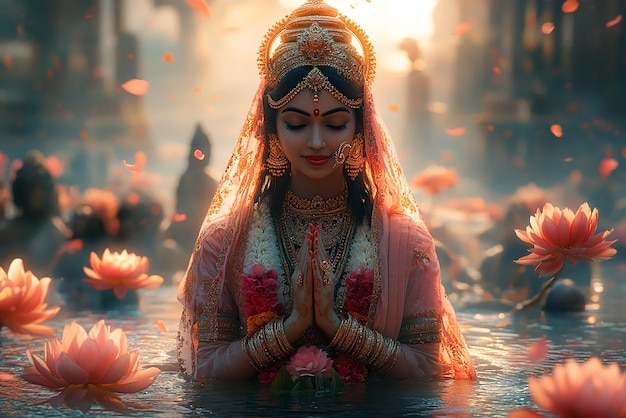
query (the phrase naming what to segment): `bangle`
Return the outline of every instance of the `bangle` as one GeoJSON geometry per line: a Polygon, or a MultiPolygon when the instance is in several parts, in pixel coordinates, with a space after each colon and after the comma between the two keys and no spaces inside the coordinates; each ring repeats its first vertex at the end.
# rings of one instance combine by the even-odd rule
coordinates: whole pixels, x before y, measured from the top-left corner
{"type": "Polygon", "coordinates": [[[350,314],[346,319],[342,320],[338,329],[329,346],[336,349],[337,351],[346,353],[355,360],[368,365],[378,370],[383,374],[389,371],[396,363],[398,359],[400,348],[400,344],[392,338],[385,337],[379,332],[362,325],[354,318],[350,314]]]}
{"type": "Polygon", "coordinates": [[[335,348],[340,351],[344,351],[339,348],[342,343],[345,343],[346,337],[348,334],[350,326],[350,316],[347,318],[342,320],[339,327],[336,332],[335,335],[329,344],[329,347],[335,348]]]}
{"type": "Polygon", "coordinates": [[[266,324],[251,336],[246,336],[241,340],[242,350],[245,357],[254,368],[259,371],[275,362],[291,355],[296,350],[289,342],[284,331],[284,325],[282,319],[276,319],[266,324]]]}
{"type": "Polygon", "coordinates": [[[245,337],[241,339],[241,346],[244,356],[249,363],[258,371],[260,371],[260,368],[253,359],[249,351],[249,343],[250,345],[249,339],[246,335],[245,337]]]}
{"type": "Polygon", "coordinates": [[[383,375],[390,371],[396,364],[398,360],[401,347],[397,341],[389,339],[389,344],[393,347],[379,369],[380,373],[383,375]]]}
{"type": "Polygon", "coordinates": [[[275,320],[273,325],[274,335],[277,341],[278,348],[281,353],[281,358],[289,356],[297,350],[290,343],[288,339],[284,330],[284,324],[283,320],[279,318],[275,320]]]}

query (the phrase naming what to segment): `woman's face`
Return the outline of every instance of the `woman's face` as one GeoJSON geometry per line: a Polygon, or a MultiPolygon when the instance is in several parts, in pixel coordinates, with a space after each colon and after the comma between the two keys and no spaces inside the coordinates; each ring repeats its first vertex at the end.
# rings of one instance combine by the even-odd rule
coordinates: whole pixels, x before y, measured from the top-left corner
{"type": "MultiPolygon", "coordinates": [[[[291,176],[292,191],[297,192],[296,188],[309,191],[313,189],[321,188],[329,193],[328,186],[339,187],[339,192],[343,191],[343,165],[335,163],[334,152],[338,150],[342,142],[351,143],[355,134],[356,118],[354,110],[344,105],[336,99],[327,91],[320,91],[318,104],[313,103],[313,92],[309,90],[303,90],[282,108],[278,109],[277,120],[277,133],[282,148],[291,165],[291,176]]],[[[318,191],[317,194],[325,194],[318,191]]]]}

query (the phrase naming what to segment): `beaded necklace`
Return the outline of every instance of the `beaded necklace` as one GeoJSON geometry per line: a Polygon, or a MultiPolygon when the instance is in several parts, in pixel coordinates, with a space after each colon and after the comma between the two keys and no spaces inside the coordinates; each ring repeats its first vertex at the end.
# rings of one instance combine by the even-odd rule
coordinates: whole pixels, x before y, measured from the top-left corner
{"type": "Polygon", "coordinates": [[[347,200],[347,188],[339,196],[325,200],[318,195],[311,200],[300,198],[290,191],[287,192],[280,215],[276,221],[276,228],[279,233],[279,239],[283,257],[287,267],[285,271],[290,276],[297,264],[297,255],[305,234],[310,224],[320,225],[323,243],[336,276],[340,277],[344,270],[355,227],[355,219],[347,200]]]}

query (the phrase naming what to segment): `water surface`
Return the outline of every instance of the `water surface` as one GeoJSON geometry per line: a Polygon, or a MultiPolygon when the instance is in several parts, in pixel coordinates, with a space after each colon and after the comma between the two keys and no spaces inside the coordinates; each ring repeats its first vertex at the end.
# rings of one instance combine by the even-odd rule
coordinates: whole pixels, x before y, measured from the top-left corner
{"type": "MultiPolygon", "coordinates": [[[[255,383],[223,383],[200,386],[189,384],[178,374],[175,347],[176,330],[181,308],[175,297],[175,288],[168,287],[142,292],[138,309],[130,312],[114,311],[103,313],[73,312],[65,308],[48,324],[57,329],[57,338],[61,338],[64,325],[76,319],[87,331],[101,318],[114,328],[122,327],[128,338],[130,349],[139,349],[141,367],[156,366],[162,370],[155,383],[140,393],[120,395],[125,402],[143,405],[146,409],[131,409],[125,415],[147,417],[256,416],[360,416],[415,416],[454,417],[507,416],[512,409],[533,405],[527,386],[527,377],[551,373],[552,368],[570,358],[582,361],[596,355],[606,362],[617,362],[623,369],[626,364],[626,308],[623,299],[626,294],[625,270],[615,262],[604,262],[602,271],[592,284],[594,291],[586,312],[574,314],[547,314],[536,311],[510,317],[488,308],[473,309],[457,307],[458,320],[463,329],[478,371],[479,381],[433,381],[350,385],[340,394],[294,395],[278,394],[255,383]],[[528,361],[528,346],[545,335],[549,343],[548,355],[539,362],[528,361]],[[169,330],[163,332],[157,324],[160,319],[169,330]]],[[[43,358],[43,339],[24,341],[12,337],[3,329],[0,351],[0,415],[10,417],[48,417],[83,416],[80,412],[66,409],[55,409],[44,402],[57,393],[23,380],[20,376],[24,367],[29,365],[25,352],[29,349],[43,358]]],[[[119,414],[94,406],[87,416],[114,416],[119,414]]]]}

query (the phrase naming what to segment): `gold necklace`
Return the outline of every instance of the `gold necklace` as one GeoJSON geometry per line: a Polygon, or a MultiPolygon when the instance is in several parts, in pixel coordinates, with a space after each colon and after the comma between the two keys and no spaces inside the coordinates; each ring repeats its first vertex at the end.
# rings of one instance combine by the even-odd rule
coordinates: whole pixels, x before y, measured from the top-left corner
{"type": "Polygon", "coordinates": [[[308,230],[309,224],[319,225],[325,249],[336,276],[340,278],[343,272],[349,251],[349,247],[355,228],[355,220],[351,209],[347,203],[347,188],[337,197],[325,200],[319,195],[310,200],[298,197],[289,190],[286,195],[281,213],[276,222],[276,228],[279,234],[283,254],[288,268],[285,272],[291,275],[297,264],[297,255],[305,234],[308,230]]]}

